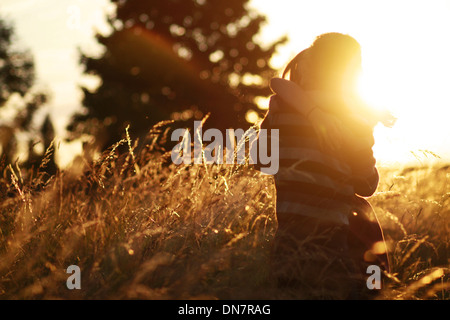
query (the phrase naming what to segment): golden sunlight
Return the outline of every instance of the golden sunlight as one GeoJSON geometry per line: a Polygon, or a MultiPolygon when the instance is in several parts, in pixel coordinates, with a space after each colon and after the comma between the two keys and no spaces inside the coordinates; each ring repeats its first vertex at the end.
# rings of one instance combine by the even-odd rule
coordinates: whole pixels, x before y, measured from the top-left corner
{"type": "Polygon", "coordinates": [[[288,61],[297,53],[310,45],[316,36],[328,32],[341,32],[352,36],[362,45],[363,72],[359,85],[359,90],[364,99],[375,107],[388,109],[399,119],[393,128],[377,127],[375,133],[376,143],[374,149],[375,155],[380,162],[401,163],[420,161],[437,160],[434,155],[450,159],[450,127],[447,122],[450,117],[450,97],[447,93],[450,86],[450,43],[442,40],[450,38],[450,1],[444,1],[379,1],[375,4],[354,0],[336,1],[324,0],[305,2],[282,0],[275,2],[268,0],[253,0],[252,5],[268,16],[268,23],[260,38],[264,42],[272,41],[285,34],[289,36],[289,41],[270,62],[281,71],[288,61]]]}

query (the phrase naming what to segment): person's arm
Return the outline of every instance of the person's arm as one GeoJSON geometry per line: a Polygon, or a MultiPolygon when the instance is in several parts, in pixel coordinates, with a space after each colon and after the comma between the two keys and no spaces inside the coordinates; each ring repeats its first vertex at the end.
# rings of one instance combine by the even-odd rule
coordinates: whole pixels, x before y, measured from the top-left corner
{"type": "Polygon", "coordinates": [[[358,130],[353,131],[353,137],[348,137],[345,139],[344,154],[346,161],[350,166],[352,170],[351,182],[354,188],[356,194],[365,197],[369,197],[376,191],[379,181],[379,175],[376,166],[376,160],[374,157],[372,148],[374,144],[373,131],[371,128],[365,128],[363,127],[358,130]]]}
{"type": "Polygon", "coordinates": [[[293,82],[285,79],[277,78],[273,78],[270,85],[273,91],[289,99],[288,103],[292,106],[310,121],[315,131],[322,146],[325,146],[334,151],[339,150],[342,146],[342,124],[336,117],[322,110],[316,105],[311,97],[299,86],[293,82]]]}
{"type": "Polygon", "coordinates": [[[351,182],[354,188],[356,194],[365,197],[369,197],[373,195],[376,190],[378,186],[379,180],[379,176],[378,171],[375,164],[369,163],[364,162],[368,160],[361,160],[360,164],[352,168],[352,177],[351,182]]]}

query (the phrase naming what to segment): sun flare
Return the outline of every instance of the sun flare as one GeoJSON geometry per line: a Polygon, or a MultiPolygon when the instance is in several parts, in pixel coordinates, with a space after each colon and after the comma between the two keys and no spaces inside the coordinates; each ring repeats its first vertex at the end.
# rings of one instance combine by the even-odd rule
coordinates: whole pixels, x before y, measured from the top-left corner
{"type": "Polygon", "coordinates": [[[263,42],[269,42],[284,34],[289,35],[289,43],[280,49],[276,56],[271,60],[271,64],[281,70],[300,51],[308,47],[319,34],[330,32],[339,32],[353,36],[361,45],[363,71],[358,86],[358,90],[365,101],[373,107],[390,111],[398,120],[393,128],[378,126],[375,131],[376,143],[374,149],[377,159],[382,162],[400,163],[415,162],[417,154],[425,154],[420,161],[434,160],[427,151],[431,151],[445,159],[450,159],[450,127],[447,122],[450,117],[450,97],[448,93],[450,86],[450,43],[444,40],[450,37],[449,2],[415,2],[400,0],[395,2],[382,0],[371,6],[362,1],[349,0],[342,2],[329,1],[305,2],[282,0],[275,2],[268,0],[253,0],[252,5],[268,16],[268,23],[260,38],[263,42]]]}

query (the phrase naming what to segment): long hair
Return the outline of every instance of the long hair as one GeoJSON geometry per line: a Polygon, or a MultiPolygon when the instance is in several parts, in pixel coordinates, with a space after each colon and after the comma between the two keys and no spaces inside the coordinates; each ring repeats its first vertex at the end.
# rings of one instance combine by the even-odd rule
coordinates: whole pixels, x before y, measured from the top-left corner
{"type": "MultiPolygon", "coordinates": [[[[309,90],[322,90],[332,92],[336,92],[340,90],[344,82],[356,80],[357,75],[361,69],[361,45],[351,36],[339,33],[326,33],[317,37],[310,47],[302,51],[293,58],[288,64],[281,77],[285,78],[289,73],[289,79],[304,89],[309,90]],[[351,64],[354,74],[351,74],[349,80],[346,73],[351,64]]],[[[388,127],[392,127],[397,119],[387,110],[375,110],[360,100],[359,111],[364,118],[370,122],[373,126],[379,122],[388,127]]],[[[344,102],[338,98],[334,101],[335,107],[333,111],[339,114],[343,114],[348,113],[344,102]]],[[[350,84],[353,88],[356,98],[356,83],[350,84]]]]}
{"type": "Polygon", "coordinates": [[[302,51],[289,62],[283,73],[283,79],[289,72],[290,76],[290,80],[303,87],[314,89],[323,89],[327,90],[334,89],[344,81],[344,75],[349,65],[353,59],[358,59],[359,67],[361,63],[361,48],[359,43],[351,36],[339,33],[327,33],[318,36],[310,47],[302,51]]]}
{"type": "Polygon", "coordinates": [[[289,72],[289,79],[299,85],[301,85],[301,80],[300,65],[300,61],[301,63],[303,57],[305,56],[308,49],[305,49],[295,56],[288,64],[283,72],[282,77],[282,78],[286,78],[286,76],[289,72]]]}

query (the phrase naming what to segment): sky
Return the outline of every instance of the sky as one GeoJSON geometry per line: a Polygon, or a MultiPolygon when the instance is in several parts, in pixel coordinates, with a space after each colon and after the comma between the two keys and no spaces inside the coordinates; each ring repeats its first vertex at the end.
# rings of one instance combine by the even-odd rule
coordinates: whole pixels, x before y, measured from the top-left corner
{"type": "MultiPolygon", "coordinates": [[[[389,109],[399,118],[393,129],[377,127],[375,134],[376,142],[374,150],[379,163],[394,164],[417,161],[426,162],[428,158],[442,162],[450,161],[450,89],[450,0],[406,1],[316,0],[312,1],[294,0],[252,0],[250,5],[267,16],[267,22],[257,40],[266,44],[284,35],[288,35],[290,40],[271,61],[274,67],[281,70],[294,55],[310,45],[317,35],[327,32],[341,32],[353,36],[360,42],[363,52],[363,70],[362,87],[365,97],[375,104],[389,109]],[[427,150],[442,157],[437,159],[421,150],[427,150]]],[[[57,132],[62,135],[70,115],[80,107],[82,97],[79,84],[96,85],[96,78],[82,76],[82,69],[78,63],[78,49],[93,55],[101,54],[102,48],[95,42],[94,35],[96,30],[103,33],[109,33],[104,14],[113,11],[113,6],[106,0],[0,0],[0,15],[13,23],[16,30],[17,46],[31,49],[35,59],[38,85],[49,89],[53,98],[47,107],[57,126],[57,132]]],[[[69,161],[68,153],[80,151],[80,144],[65,145],[61,143],[59,153],[61,162],[69,161]]]]}

